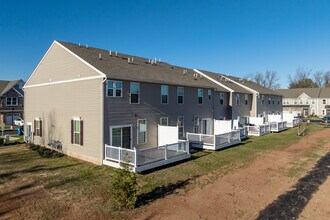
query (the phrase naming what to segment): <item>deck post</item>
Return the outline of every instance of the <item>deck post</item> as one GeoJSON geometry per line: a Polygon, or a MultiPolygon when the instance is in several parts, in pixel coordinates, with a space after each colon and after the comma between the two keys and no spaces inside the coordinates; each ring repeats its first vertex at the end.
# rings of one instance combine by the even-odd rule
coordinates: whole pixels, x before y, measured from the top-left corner
{"type": "Polygon", "coordinates": [[[121,162],[121,148],[119,148],[119,153],[118,158],[120,164],[121,162]]]}
{"type": "Polygon", "coordinates": [[[134,166],[137,167],[137,164],[138,160],[137,162],[138,157],[137,153],[138,155],[138,151],[137,150],[134,146],[134,158],[135,156],[134,160],[135,160],[134,166]]]}
{"type": "Polygon", "coordinates": [[[165,155],[165,160],[167,160],[167,143],[165,146],[165,154],[164,157],[165,155]]]}

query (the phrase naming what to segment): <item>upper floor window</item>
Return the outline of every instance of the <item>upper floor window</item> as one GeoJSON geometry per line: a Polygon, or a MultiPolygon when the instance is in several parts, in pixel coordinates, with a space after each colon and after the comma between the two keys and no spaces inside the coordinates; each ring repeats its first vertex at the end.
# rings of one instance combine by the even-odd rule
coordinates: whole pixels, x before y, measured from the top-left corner
{"type": "Polygon", "coordinates": [[[198,103],[201,104],[203,103],[203,89],[199,88],[198,89],[198,103]]]}
{"type": "Polygon", "coordinates": [[[119,81],[108,80],[107,83],[107,96],[110,97],[122,97],[122,83],[123,82],[119,81]]]}
{"type": "Polygon", "coordinates": [[[18,98],[16,97],[8,97],[7,96],[6,101],[7,106],[17,106],[18,104],[18,98]]]}
{"type": "Polygon", "coordinates": [[[323,104],[326,104],[326,99],[323,99],[323,104]]]}
{"type": "Polygon", "coordinates": [[[169,93],[169,89],[168,85],[161,85],[161,103],[164,104],[168,104],[169,102],[168,95],[169,93]]]}
{"type": "Polygon", "coordinates": [[[312,99],[312,104],[315,104],[315,99],[312,99]]]}
{"type": "Polygon", "coordinates": [[[306,103],[308,106],[309,102],[309,99],[306,99],[306,103]]]}
{"type": "Polygon", "coordinates": [[[236,94],[236,105],[240,105],[240,95],[238,94],[236,94]]]}
{"type": "Polygon", "coordinates": [[[269,106],[271,103],[271,99],[269,97],[268,102],[269,106]]]}
{"type": "Polygon", "coordinates": [[[211,100],[212,96],[212,90],[210,89],[208,89],[207,93],[208,91],[208,99],[211,100]]]}
{"type": "Polygon", "coordinates": [[[264,96],[265,95],[262,95],[262,99],[261,103],[264,104],[265,103],[264,96]]]}
{"type": "Polygon", "coordinates": [[[164,126],[168,126],[168,117],[161,117],[160,120],[160,125],[164,126]]]}
{"type": "Polygon", "coordinates": [[[146,119],[141,119],[137,120],[138,127],[138,129],[137,134],[138,132],[137,143],[139,144],[143,144],[147,143],[147,123],[146,119]]]}
{"type": "Polygon", "coordinates": [[[303,100],[300,100],[299,103],[302,104],[303,104],[303,100]]]}
{"type": "Polygon", "coordinates": [[[275,100],[273,98],[272,102],[273,106],[275,104],[275,100]]]}
{"type": "Polygon", "coordinates": [[[224,103],[224,93],[220,93],[220,104],[223,105],[224,103]]]}
{"type": "Polygon", "coordinates": [[[184,87],[177,87],[177,103],[179,104],[183,104],[184,102],[184,87]]]}
{"type": "Polygon", "coordinates": [[[249,95],[245,94],[245,105],[248,105],[248,96],[249,95]]]}
{"type": "Polygon", "coordinates": [[[278,106],[280,103],[280,99],[278,99],[278,106]]]}
{"type": "Polygon", "coordinates": [[[130,84],[130,103],[133,104],[139,104],[140,100],[140,83],[132,82],[130,84]]]}

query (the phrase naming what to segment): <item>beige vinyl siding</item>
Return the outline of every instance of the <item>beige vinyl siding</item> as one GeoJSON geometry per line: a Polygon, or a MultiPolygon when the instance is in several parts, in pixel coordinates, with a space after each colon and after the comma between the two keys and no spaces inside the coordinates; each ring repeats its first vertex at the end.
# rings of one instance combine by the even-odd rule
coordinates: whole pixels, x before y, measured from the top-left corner
{"type": "Polygon", "coordinates": [[[33,123],[36,117],[40,117],[43,125],[43,137],[35,137],[35,143],[46,146],[52,140],[61,141],[64,153],[72,156],[98,164],[101,164],[103,157],[102,152],[102,141],[101,136],[102,132],[101,127],[101,108],[101,85],[102,79],[94,79],[76,82],[38,87],[30,88],[26,88],[25,93],[25,122],[29,122],[33,123]],[[71,121],[75,117],[80,117],[84,122],[84,146],[78,146],[71,143],[71,121]]]}
{"type": "Polygon", "coordinates": [[[66,50],[55,41],[48,52],[40,63],[38,67],[34,72],[31,78],[27,82],[26,86],[44,83],[48,83],[53,82],[67,80],[77,79],[85,77],[99,76],[101,75],[86,64],[81,61],[76,57],[66,50]]]}

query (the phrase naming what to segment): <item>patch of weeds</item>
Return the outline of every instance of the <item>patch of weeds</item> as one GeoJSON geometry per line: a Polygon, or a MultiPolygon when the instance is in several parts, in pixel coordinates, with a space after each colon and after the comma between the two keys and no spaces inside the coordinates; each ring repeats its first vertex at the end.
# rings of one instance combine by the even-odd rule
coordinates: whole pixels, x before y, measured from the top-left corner
{"type": "Polygon", "coordinates": [[[41,157],[46,158],[60,158],[65,156],[65,155],[57,151],[47,148],[43,147],[39,145],[31,144],[29,144],[28,147],[30,149],[37,152],[41,157]]]}

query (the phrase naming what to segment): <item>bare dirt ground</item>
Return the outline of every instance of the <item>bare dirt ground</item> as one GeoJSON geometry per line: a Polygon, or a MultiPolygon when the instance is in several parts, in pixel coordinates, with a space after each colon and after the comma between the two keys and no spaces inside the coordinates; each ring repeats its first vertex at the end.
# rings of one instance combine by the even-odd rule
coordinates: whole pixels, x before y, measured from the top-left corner
{"type": "Polygon", "coordinates": [[[305,219],[309,219],[328,220],[330,216],[330,207],[329,209],[330,203],[330,199],[329,194],[330,196],[330,178],[328,177],[327,181],[322,185],[317,193],[313,195],[313,197],[308,204],[304,210],[301,214],[299,218],[305,220],[305,219]]]}
{"type": "MultiPolygon", "coordinates": [[[[207,185],[203,188],[197,187],[187,192],[178,192],[179,195],[170,195],[153,203],[140,212],[137,219],[244,219],[254,219],[258,217],[260,211],[277,199],[277,197],[292,189],[292,186],[312,168],[319,157],[325,155],[330,149],[330,129],[324,129],[304,138],[284,150],[276,151],[271,151],[265,154],[261,155],[248,166],[235,171],[216,180],[212,183],[207,185]]],[[[314,196],[310,203],[300,216],[305,219],[318,219],[323,218],[330,219],[330,210],[329,199],[323,196],[326,192],[328,196],[330,189],[329,179],[314,196]],[[315,210],[320,204],[323,209],[315,210]]],[[[205,176],[198,181],[205,181],[205,176]]]]}

